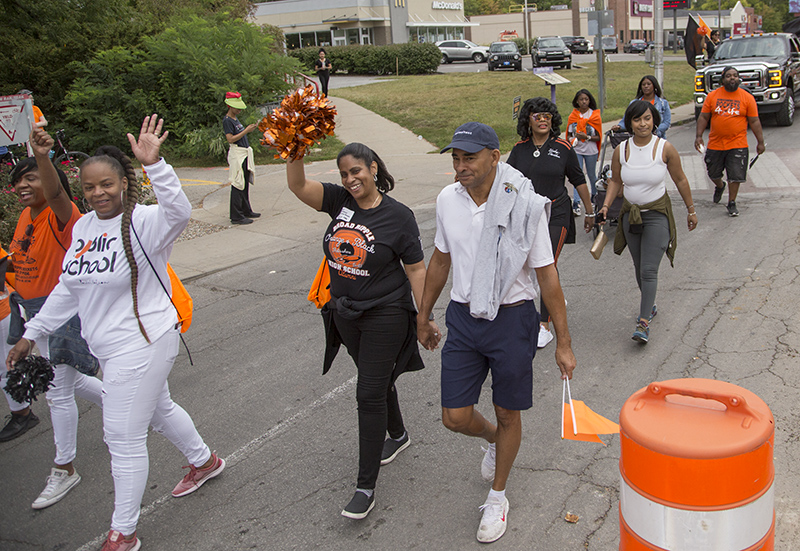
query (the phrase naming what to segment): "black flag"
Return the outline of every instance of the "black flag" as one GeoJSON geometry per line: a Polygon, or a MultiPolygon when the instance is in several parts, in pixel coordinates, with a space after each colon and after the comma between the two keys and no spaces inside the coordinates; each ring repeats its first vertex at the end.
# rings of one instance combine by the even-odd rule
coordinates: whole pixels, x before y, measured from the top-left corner
{"type": "Polygon", "coordinates": [[[693,16],[689,13],[684,39],[684,48],[687,61],[692,67],[696,69],[695,55],[702,55],[702,43],[698,40],[703,40],[704,36],[697,33],[699,27],[698,23],[693,16]]]}

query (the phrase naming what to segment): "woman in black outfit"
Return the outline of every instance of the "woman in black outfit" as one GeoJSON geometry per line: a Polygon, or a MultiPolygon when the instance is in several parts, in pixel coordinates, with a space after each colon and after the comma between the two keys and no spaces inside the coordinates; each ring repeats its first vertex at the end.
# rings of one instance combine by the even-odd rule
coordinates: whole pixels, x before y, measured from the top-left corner
{"type": "Polygon", "coordinates": [[[323,95],[327,97],[328,95],[328,85],[330,76],[331,66],[330,61],[326,59],[326,52],[323,48],[319,48],[319,57],[315,62],[315,70],[319,79],[323,95]]]}
{"type": "Polygon", "coordinates": [[[385,194],[394,188],[394,180],[377,154],[364,144],[352,143],[341,150],[337,159],[342,186],[306,179],[302,160],[287,161],[288,188],[303,202],[316,210],[328,213],[332,219],[323,239],[323,248],[331,278],[330,288],[332,299],[324,308],[328,346],[324,372],[328,368],[339,342],[343,342],[356,364],[358,373],[357,392],[359,427],[359,470],[356,493],[341,515],[357,520],[366,517],[374,505],[374,490],[380,467],[391,461],[411,443],[404,427],[394,383],[399,373],[423,368],[416,337],[416,311],[411,293],[419,302],[424,286],[425,264],[418,228],[412,210],[385,194]]]}
{"type": "MultiPolygon", "coordinates": [[[[559,138],[562,119],[555,104],[542,97],[527,99],[520,112],[517,129],[522,140],[515,145],[510,154],[507,162],[531,180],[537,193],[547,197],[552,201],[549,226],[554,258],[557,264],[559,254],[564,243],[574,243],[576,231],[570,196],[565,185],[565,177],[575,187],[584,205],[584,229],[588,233],[594,224],[594,213],[585,179],[577,155],[568,142],[559,138]]],[[[549,325],[549,313],[542,298],[541,303],[541,324],[538,340],[538,349],[546,346],[553,338],[549,325]]]]}

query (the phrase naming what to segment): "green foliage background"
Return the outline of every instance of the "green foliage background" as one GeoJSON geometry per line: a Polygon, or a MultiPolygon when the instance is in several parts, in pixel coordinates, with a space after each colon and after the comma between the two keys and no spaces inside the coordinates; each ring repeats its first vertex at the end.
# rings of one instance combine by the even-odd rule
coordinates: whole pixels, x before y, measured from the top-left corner
{"type": "MultiPolygon", "coordinates": [[[[325,47],[326,55],[335,71],[344,71],[350,74],[395,74],[398,70],[400,75],[433,73],[438,69],[441,56],[439,49],[433,44],[406,43],[383,46],[361,45],[333,46],[325,47]]],[[[299,60],[307,74],[315,76],[314,65],[319,56],[319,48],[313,47],[308,47],[289,51],[290,55],[299,60]]]]}

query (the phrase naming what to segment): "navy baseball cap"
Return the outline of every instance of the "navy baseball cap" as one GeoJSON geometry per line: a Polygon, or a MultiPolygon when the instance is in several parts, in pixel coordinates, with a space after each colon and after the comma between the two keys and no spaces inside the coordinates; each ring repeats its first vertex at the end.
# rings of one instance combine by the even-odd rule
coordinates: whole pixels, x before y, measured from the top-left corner
{"type": "Polygon", "coordinates": [[[485,148],[492,150],[499,149],[499,140],[495,131],[489,126],[485,124],[476,122],[468,122],[458,127],[454,133],[451,143],[439,152],[444,153],[451,149],[459,149],[471,153],[476,153],[485,148]]]}

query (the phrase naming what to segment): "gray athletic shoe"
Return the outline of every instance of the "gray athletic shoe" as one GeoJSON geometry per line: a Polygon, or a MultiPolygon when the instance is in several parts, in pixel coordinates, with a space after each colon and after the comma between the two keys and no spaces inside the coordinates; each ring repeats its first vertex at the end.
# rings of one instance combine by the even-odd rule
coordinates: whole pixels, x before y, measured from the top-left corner
{"type": "Polygon", "coordinates": [[[46,487],[32,504],[32,509],[42,509],[54,504],[63,499],[70,490],[81,481],[81,477],[75,470],[71,476],[66,469],[51,468],[51,474],[47,479],[46,487]]]}

